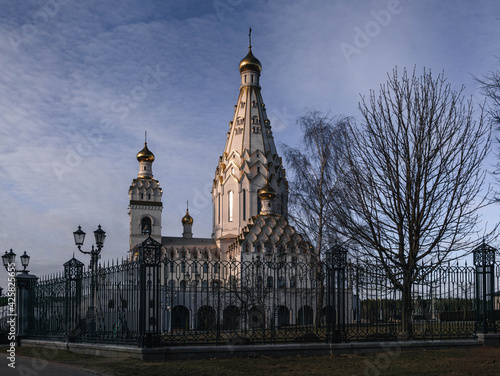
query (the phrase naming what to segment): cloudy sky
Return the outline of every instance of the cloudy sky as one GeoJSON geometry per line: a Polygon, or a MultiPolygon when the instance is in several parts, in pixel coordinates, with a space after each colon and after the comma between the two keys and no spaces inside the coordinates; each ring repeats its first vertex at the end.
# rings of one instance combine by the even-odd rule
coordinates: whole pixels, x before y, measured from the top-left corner
{"type": "MultiPolygon", "coordinates": [[[[307,108],[359,118],[358,106],[359,96],[379,87],[393,68],[430,69],[437,74],[442,71],[455,88],[466,85],[465,93],[476,101],[483,100],[472,75],[480,77],[499,68],[500,44],[500,4],[498,0],[458,1],[367,1],[171,0],[85,1],[63,0],[1,1],[0,20],[0,252],[13,248],[19,256],[25,249],[32,256],[30,270],[37,275],[59,271],[75,250],[72,234],[79,224],[88,234],[86,248],[91,247],[92,233],[100,223],[107,234],[103,260],[125,256],[128,249],[128,187],[138,171],[137,153],[143,146],[145,129],[148,133],[148,145],[157,157],[152,169],[163,189],[163,235],[180,236],[186,199],[190,201],[195,237],[211,236],[211,183],[238,94],[239,82],[238,63],[247,54],[248,28],[252,27],[253,52],[263,65],[261,86],[276,140],[295,146],[300,136],[295,121],[307,108]]],[[[498,221],[494,210],[486,215],[488,221],[498,221]]],[[[87,264],[88,256],[76,255],[87,264]]]]}

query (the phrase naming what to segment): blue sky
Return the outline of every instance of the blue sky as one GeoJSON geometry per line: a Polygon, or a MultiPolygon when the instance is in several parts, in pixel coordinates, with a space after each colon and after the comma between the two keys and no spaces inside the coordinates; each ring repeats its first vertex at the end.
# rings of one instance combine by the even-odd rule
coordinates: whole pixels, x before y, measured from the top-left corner
{"type": "MultiPolygon", "coordinates": [[[[152,169],[163,189],[163,235],[181,236],[186,199],[190,201],[194,236],[209,237],[211,233],[211,184],[219,156],[222,152],[239,87],[238,63],[247,54],[248,26],[252,27],[253,51],[263,65],[261,80],[262,92],[276,141],[296,145],[300,134],[294,121],[309,108],[360,119],[357,107],[360,94],[367,95],[371,89],[377,90],[395,66],[444,72],[452,87],[466,86],[465,93],[476,101],[483,101],[472,75],[483,76],[499,67],[500,43],[500,5],[499,1],[268,1],[262,0],[76,1],[70,0],[4,1],[0,19],[0,252],[13,248],[19,256],[25,250],[32,256],[30,270],[37,275],[59,271],[75,250],[72,234],[79,224],[88,234],[86,248],[90,247],[92,232],[100,223],[107,234],[102,260],[125,256],[128,249],[128,188],[139,170],[135,154],[143,147],[144,131],[148,130],[148,145],[157,157],[152,169]]],[[[498,220],[494,209],[484,215],[490,224],[498,220]]],[[[87,264],[88,256],[76,255],[87,264]]]]}

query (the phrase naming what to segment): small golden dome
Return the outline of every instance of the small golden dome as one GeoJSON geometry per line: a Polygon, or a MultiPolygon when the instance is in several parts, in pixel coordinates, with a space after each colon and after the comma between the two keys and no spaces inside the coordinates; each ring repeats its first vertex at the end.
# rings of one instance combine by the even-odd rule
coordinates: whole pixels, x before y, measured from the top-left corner
{"type": "Polygon", "coordinates": [[[144,147],[137,155],[137,160],[140,162],[144,161],[147,162],[153,162],[155,158],[153,153],[147,148],[147,143],[146,141],[144,147]]]}
{"type": "Polygon", "coordinates": [[[193,219],[189,214],[188,208],[186,211],[186,215],[182,218],[182,224],[184,225],[189,224],[187,225],[192,225],[193,223],[193,219]]]}
{"type": "Polygon", "coordinates": [[[268,182],[267,182],[265,186],[257,192],[260,199],[265,199],[269,200],[270,199],[274,199],[276,196],[276,191],[270,186],[268,182]]]}
{"type": "Polygon", "coordinates": [[[239,69],[240,73],[247,70],[251,70],[261,72],[262,68],[262,66],[259,60],[252,54],[251,47],[249,47],[249,51],[247,55],[241,61],[239,65],[239,69]]]}

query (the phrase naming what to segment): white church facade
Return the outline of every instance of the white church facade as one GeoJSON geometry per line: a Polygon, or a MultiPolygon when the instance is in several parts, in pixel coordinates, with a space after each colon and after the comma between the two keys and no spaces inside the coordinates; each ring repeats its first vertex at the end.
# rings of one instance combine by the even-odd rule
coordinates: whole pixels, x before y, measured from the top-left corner
{"type": "Polygon", "coordinates": [[[129,261],[137,258],[139,245],[149,237],[161,244],[162,257],[166,265],[161,277],[164,285],[162,301],[162,331],[207,328],[207,322],[214,322],[217,314],[224,327],[238,328],[263,327],[301,323],[311,325],[316,314],[325,315],[325,303],[318,302],[318,296],[313,294],[315,255],[308,243],[287,221],[288,187],[282,160],[278,153],[260,90],[261,63],[252,53],[250,44],[248,54],[240,61],[239,68],[241,79],[237,101],[227,135],[225,147],[217,162],[212,187],[213,219],[212,238],[197,238],[192,235],[194,220],[187,211],[181,221],[183,228],[182,236],[162,236],[162,189],[153,175],[152,167],[155,157],[146,144],[137,155],[140,170],[129,189],[130,242],[129,261]],[[207,289],[231,289],[227,299],[219,293],[217,299],[207,289]],[[309,270],[301,269],[301,275],[294,271],[297,264],[310,265],[309,270]],[[294,294],[301,294],[301,299],[293,299],[294,294]],[[255,271],[255,265],[261,265],[259,270],[255,271]]]}
{"type": "Polygon", "coordinates": [[[134,259],[134,250],[149,236],[162,244],[162,253],[168,257],[180,258],[184,252],[188,258],[195,252],[201,255],[207,255],[210,259],[243,261],[250,260],[251,255],[267,252],[286,252],[290,257],[302,257],[309,252],[309,248],[300,235],[287,222],[288,186],[282,161],[277,152],[271,127],[260,91],[260,75],[262,67],[249,46],[249,53],[240,61],[239,68],[241,79],[239,95],[232,119],[229,123],[226,145],[217,163],[212,188],[213,216],[213,232],[211,238],[195,238],[192,231],[194,220],[187,211],[185,216],[181,219],[183,230],[182,236],[174,237],[162,236],[162,189],[153,175],[152,167],[155,157],[146,144],[137,155],[139,163],[139,172],[129,189],[130,243],[129,259],[134,259]]]}

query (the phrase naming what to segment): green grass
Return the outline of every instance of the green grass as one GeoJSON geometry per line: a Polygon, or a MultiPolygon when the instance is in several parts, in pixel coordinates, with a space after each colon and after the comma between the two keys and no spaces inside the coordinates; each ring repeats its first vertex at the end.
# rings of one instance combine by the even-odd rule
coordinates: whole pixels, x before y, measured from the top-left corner
{"type": "MultiPolygon", "coordinates": [[[[142,376],[165,375],[174,376],[189,375],[206,376],[229,375],[270,375],[277,376],[312,375],[381,375],[385,376],[398,375],[451,375],[455,376],[476,375],[500,375],[500,347],[475,347],[443,350],[391,352],[369,355],[347,355],[312,357],[294,357],[272,358],[267,357],[199,360],[169,361],[161,362],[145,362],[129,358],[106,358],[75,354],[60,350],[56,354],[52,352],[44,354],[51,356],[52,361],[78,366],[96,371],[103,375],[138,375],[142,376]]],[[[42,350],[26,346],[17,348],[17,355],[44,358],[42,350]]]]}

